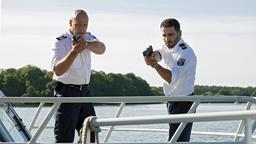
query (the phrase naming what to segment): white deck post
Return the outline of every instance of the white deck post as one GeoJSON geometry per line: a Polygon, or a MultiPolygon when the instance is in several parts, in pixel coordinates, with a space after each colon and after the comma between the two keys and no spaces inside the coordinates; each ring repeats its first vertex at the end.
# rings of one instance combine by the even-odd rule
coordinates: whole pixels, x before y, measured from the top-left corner
{"type": "Polygon", "coordinates": [[[34,117],[29,126],[29,129],[27,129],[31,132],[38,117],[40,113],[42,108],[44,107],[42,106],[46,103],[42,102],[41,102],[34,117]]]}
{"type": "Polygon", "coordinates": [[[252,142],[251,136],[252,134],[252,119],[250,118],[246,118],[244,119],[245,123],[245,128],[244,135],[245,133],[244,141],[242,141],[246,144],[251,144],[252,142]]]}
{"type": "MultiPolygon", "coordinates": [[[[234,141],[236,141],[236,143],[239,139],[239,133],[240,135],[244,127],[244,122],[242,119],[239,124],[238,128],[235,135],[234,136],[234,141]]],[[[246,110],[250,110],[252,105],[252,103],[251,102],[247,102],[245,109],[246,110]]]]}
{"type": "MultiPolygon", "coordinates": [[[[169,143],[173,143],[177,142],[178,139],[180,135],[186,126],[187,124],[187,122],[181,122],[178,128],[169,142],[169,143]]],[[[192,113],[196,111],[196,109],[200,103],[199,101],[195,101],[192,106],[188,112],[188,113],[192,113]]]]}
{"type": "Polygon", "coordinates": [[[41,124],[38,129],[33,136],[29,142],[29,144],[35,144],[38,138],[42,132],[43,131],[50,120],[55,112],[56,112],[60,104],[61,103],[55,103],[52,107],[52,108],[49,112],[44,120],[41,124]]]}
{"type": "MultiPolygon", "coordinates": [[[[113,130],[114,126],[111,126],[108,130],[106,135],[104,139],[104,143],[106,143],[110,137],[111,134],[113,130]]],[[[122,101],[121,105],[120,105],[118,110],[115,116],[115,118],[119,117],[121,113],[122,112],[125,105],[124,101],[123,103],[122,101]]]]}

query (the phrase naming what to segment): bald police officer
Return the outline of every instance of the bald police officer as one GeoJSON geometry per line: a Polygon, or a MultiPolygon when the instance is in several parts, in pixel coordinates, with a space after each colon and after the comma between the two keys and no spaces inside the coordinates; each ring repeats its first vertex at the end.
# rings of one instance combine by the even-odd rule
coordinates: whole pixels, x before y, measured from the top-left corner
{"type": "MultiPolygon", "coordinates": [[[[164,42],[162,49],[155,51],[149,56],[145,58],[146,64],[154,68],[164,81],[163,89],[166,96],[186,96],[193,95],[194,89],[194,85],[196,70],[196,56],[191,47],[182,39],[181,35],[180,24],[176,19],[170,18],[163,21],[160,26],[161,31],[164,42]],[[164,62],[164,67],[157,63],[161,60],[165,61],[164,62]]],[[[167,109],[169,114],[174,114],[187,113],[191,106],[193,102],[167,102],[167,109]]],[[[192,123],[187,124],[187,125],[178,139],[178,141],[189,141],[192,127],[192,123]]],[[[168,141],[170,141],[172,137],[179,125],[180,124],[169,124],[169,134],[168,141]]]]}
{"type": "MultiPolygon", "coordinates": [[[[92,34],[87,32],[88,23],[89,19],[87,13],[81,9],[76,9],[73,14],[69,21],[70,28],[67,32],[57,38],[53,50],[52,67],[54,74],[53,78],[54,82],[54,88],[55,96],[62,97],[85,97],[89,96],[89,91],[88,86],[90,82],[91,70],[91,52],[98,54],[103,54],[105,51],[105,45],[100,41],[92,34]]],[[[54,131],[55,135],[55,142],[62,143],[73,142],[75,133],[75,129],[79,131],[85,118],[89,116],[96,116],[95,111],[93,106],[90,102],[85,104],[61,104],[56,114],[56,118],[54,131]]]]}

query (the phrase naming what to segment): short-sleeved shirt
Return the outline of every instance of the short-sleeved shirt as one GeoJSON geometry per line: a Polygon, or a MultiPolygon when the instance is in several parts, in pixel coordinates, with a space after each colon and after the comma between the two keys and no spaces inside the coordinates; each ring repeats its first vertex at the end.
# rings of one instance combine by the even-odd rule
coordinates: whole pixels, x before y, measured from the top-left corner
{"type": "MultiPolygon", "coordinates": [[[[75,85],[89,84],[90,80],[91,72],[91,51],[87,49],[86,49],[77,55],[77,56],[70,67],[65,73],[60,76],[56,76],[54,73],[53,79],[61,82],[65,84],[77,84],[75,85]]],[[[67,56],[67,54],[71,51],[72,47],[72,42],[73,34],[69,31],[65,33],[62,36],[58,37],[54,44],[52,51],[53,52],[53,56],[51,64],[51,68],[53,69],[56,63],[62,59],[67,56]]],[[[99,41],[96,37],[89,33],[86,33],[83,37],[85,40],[90,41],[99,41]]]]}
{"type": "Polygon", "coordinates": [[[183,39],[181,39],[174,47],[170,49],[163,45],[162,49],[158,50],[160,53],[164,62],[164,67],[169,70],[171,71],[172,78],[170,83],[165,82],[163,86],[164,94],[167,96],[181,96],[188,95],[194,92],[194,84],[195,80],[196,68],[197,59],[195,54],[192,48],[186,43],[185,43],[183,39]]]}

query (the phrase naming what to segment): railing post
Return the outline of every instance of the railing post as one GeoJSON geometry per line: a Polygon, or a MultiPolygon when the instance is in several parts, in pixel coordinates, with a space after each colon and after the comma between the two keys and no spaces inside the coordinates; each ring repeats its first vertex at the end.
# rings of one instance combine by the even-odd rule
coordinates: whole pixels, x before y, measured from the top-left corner
{"type": "Polygon", "coordinates": [[[256,129],[256,119],[254,119],[254,121],[252,125],[252,134],[256,129]]]}
{"type": "MultiPolygon", "coordinates": [[[[244,126],[244,122],[242,119],[239,124],[238,128],[235,135],[234,136],[234,141],[237,142],[238,141],[240,137],[239,138],[239,133],[240,135],[242,131],[244,126]]],[[[245,109],[246,110],[250,110],[252,105],[252,103],[251,102],[247,102],[245,109]]]]}
{"type": "MultiPolygon", "coordinates": [[[[104,139],[104,143],[106,143],[108,141],[111,134],[113,130],[114,126],[110,126],[110,128],[108,130],[106,135],[104,139]]],[[[121,113],[122,112],[125,105],[125,102],[122,102],[120,105],[118,110],[115,116],[115,118],[119,117],[121,113]]]]}
{"type": "MultiPolygon", "coordinates": [[[[178,139],[180,135],[186,126],[187,124],[187,122],[181,122],[178,128],[169,142],[169,143],[173,143],[177,142],[178,139]]],[[[193,113],[197,110],[196,109],[200,103],[199,101],[195,101],[192,106],[188,112],[189,113],[193,113]]]]}
{"type": "Polygon", "coordinates": [[[41,108],[42,109],[44,104],[46,103],[42,102],[41,102],[34,117],[29,126],[29,129],[27,129],[31,132],[38,117],[40,112],[41,112],[41,108]]]}
{"type": "Polygon", "coordinates": [[[48,123],[52,117],[53,115],[57,110],[60,104],[61,103],[57,102],[52,106],[52,108],[49,112],[46,117],[41,124],[33,136],[29,142],[29,144],[35,144],[38,138],[48,123]]]}
{"type": "Polygon", "coordinates": [[[250,118],[246,118],[245,120],[244,118],[245,124],[245,128],[244,135],[245,133],[244,141],[243,142],[247,144],[251,144],[252,142],[252,137],[251,139],[252,131],[252,119],[250,118]]]}

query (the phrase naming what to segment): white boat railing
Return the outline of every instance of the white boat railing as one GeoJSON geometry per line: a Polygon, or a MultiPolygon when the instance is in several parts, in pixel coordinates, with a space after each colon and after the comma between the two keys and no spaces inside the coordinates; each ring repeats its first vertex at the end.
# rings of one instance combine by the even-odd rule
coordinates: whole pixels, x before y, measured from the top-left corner
{"type": "MultiPolygon", "coordinates": [[[[169,115],[152,116],[134,117],[111,118],[98,118],[100,119],[95,118],[90,121],[90,127],[93,129],[97,129],[98,127],[107,126],[112,126],[129,125],[150,124],[173,123],[184,122],[186,123],[191,122],[201,122],[218,121],[237,120],[241,120],[241,119],[245,121],[245,137],[243,141],[245,144],[252,142],[252,137],[251,139],[252,131],[252,125],[253,121],[255,118],[256,114],[256,110],[249,110],[247,111],[241,111],[217,112],[205,113],[189,114],[169,115]]],[[[176,139],[175,141],[172,140],[168,143],[176,143],[176,139]]]]}
{"type": "MultiPolygon", "coordinates": [[[[162,96],[139,96],[120,97],[116,96],[114,97],[63,97],[59,98],[53,97],[8,97],[0,98],[0,103],[40,103],[40,104],[28,128],[30,131],[35,128],[37,128],[31,139],[28,143],[31,144],[37,143],[37,141],[42,132],[47,126],[48,123],[53,116],[57,109],[61,103],[80,103],[85,102],[106,104],[109,103],[120,103],[120,106],[114,118],[105,119],[101,118],[97,119],[92,123],[96,126],[102,126],[106,124],[106,120],[110,122],[115,121],[114,123],[109,124],[110,128],[107,129],[108,131],[103,143],[107,143],[112,131],[115,130],[123,130],[146,131],[155,131],[152,129],[136,129],[114,128],[115,125],[120,125],[122,124],[117,122],[120,120],[131,119],[126,117],[118,118],[120,115],[126,103],[140,104],[151,103],[165,103],[169,101],[190,101],[194,103],[189,112],[190,113],[194,113],[194,112],[200,103],[229,102],[247,103],[244,111],[228,112],[220,112],[214,113],[212,112],[204,114],[200,113],[179,115],[174,115],[152,116],[155,121],[151,121],[152,118],[144,116],[150,120],[147,121],[156,122],[162,119],[164,123],[169,123],[174,120],[181,122],[181,124],[173,137],[169,143],[174,143],[177,139],[185,126],[187,122],[205,121],[231,120],[240,120],[240,123],[236,132],[236,133],[198,132],[192,132],[192,134],[200,134],[230,136],[234,136],[234,142],[226,142],[229,143],[240,143],[239,138],[243,137],[245,142],[249,142],[256,138],[252,133],[256,126],[256,120],[254,120],[256,116],[255,110],[250,110],[252,105],[256,103],[256,97],[238,96],[174,96],[170,97],[162,96]],[[45,118],[42,122],[38,127],[34,125],[36,121],[41,110],[46,103],[50,103],[53,104],[51,108],[45,118]],[[211,116],[212,114],[219,119],[217,119],[211,116]],[[241,133],[244,128],[245,130],[244,134],[241,133]]],[[[139,117],[135,117],[139,119],[133,120],[132,124],[136,124],[134,121],[139,121],[142,119],[139,117]]],[[[160,131],[167,131],[165,130],[157,130],[160,131]]]]}

